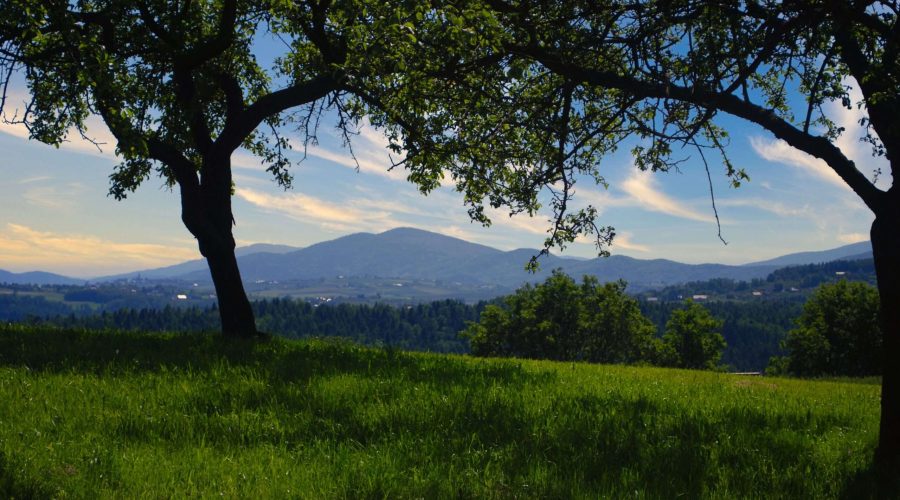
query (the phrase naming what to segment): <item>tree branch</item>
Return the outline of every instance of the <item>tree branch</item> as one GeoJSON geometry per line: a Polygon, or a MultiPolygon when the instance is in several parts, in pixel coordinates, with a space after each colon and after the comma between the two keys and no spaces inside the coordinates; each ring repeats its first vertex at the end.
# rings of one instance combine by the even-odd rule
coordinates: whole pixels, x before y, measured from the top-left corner
{"type": "Polygon", "coordinates": [[[246,138],[267,118],[278,114],[288,109],[318,100],[339,89],[338,81],[334,77],[326,76],[320,76],[262,96],[226,123],[225,127],[215,143],[214,147],[218,153],[229,154],[239,147],[246,138]]]}
{"type": "Polygon", "coordinates": [[[191,70],[200,66],[224,52],[231,46],[234,38],[234,30],[236,26],[237,14],[237,4],[236,0],[224,0],[224,6],[219,21],[216,36],[213,38],[204,42],[190,51],[179,55],[176,60],[178,64],[184,66],[186,69],[191,70]]]}
{"type": "Polygon", "coordinates": [[[549,69],[575,81],[601,87],[618,89],[631,93],[637,97],[671,99],[690,103],[707,108],[715,108],[760,125],[795,148],[825,161],[863,201],[872,211],[878,213],[886,201],[886,194],[874,186],[839,149],[826,138],[805,133],[771,111],[753,103],[742,100],[732,94],[724,94],[700,88],[687,88],[668,82],[649,82],[610,72],[584,68],[562,61],[557,55],[536,47],[519,47],[518,52],[534,59],[549,69]]]}

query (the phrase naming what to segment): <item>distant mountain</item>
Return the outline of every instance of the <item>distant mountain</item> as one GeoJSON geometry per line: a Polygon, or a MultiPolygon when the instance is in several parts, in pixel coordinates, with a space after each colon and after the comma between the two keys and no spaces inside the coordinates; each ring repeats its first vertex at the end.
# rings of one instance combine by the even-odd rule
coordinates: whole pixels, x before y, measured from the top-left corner
{"type": "Polygon", "coordinates": [[[0,270],[0,283],[21,284],[46,285],[82,285],[86,281],[82,279],[72,278],[56,274],[40,271],[36,271],[21,273],[15,273],[3,270],[0,270]]]}
{"type": "MultiPolygon", "coordinates": [[[[540,258],[541,270],[534,274],[527,273],[523,267],[537,251],[532,249],[505,251],[439,234],[411,228],[398,228],[377,234],[356,233],[300,249],[283,246],[254,245],[240,250],[238,259],[243,278],[248,282],[283,282],[333,279],[340,276],[358,278],[393,278],[435,282],[436,287],[451,287],[456,285],[479,286],[511,290],[525,283],[543,280],[553,269],[561,268],[572,276],[593,275],[602,281],[626,280],[631,291],[640,291],[693,281],[702,281],[717,278],[748,280],[765,277],[775,269],[788,265],[805,264],[865,255],[868,243],[855,244],[823,252],[805,252],[740,266],[716,264],[686,264],[664,259],[645,260],[615,255],[607,258],[577,259],[548,255],[540,258]]],[[[201,283],[210,283],[209,272],[203,259],[119,277],[132,277],[178,279],[201,283]]]]}
{"type": "MultiPolygon", "coordinates": [[[[632,291],[691,281],[719,278],[742,280],[764,277],[777,267],[764,265],[750,267],[713,264],[692,265],[662,259],[642,260],[623,256],[589,259],[577,259],[548,255],[540,258],[541,270],[531,275],[523,268],[537,250],[527,249],[504,251],[439,234],[411,228],[398,228],[378,234],[357,233],[297,250],[279,254],[260,252],[239,257],[239,264],[245,281],[290,281],[334,278],[339,276],[428,280],[448,285],[461,284],[499,287],[512,290],[525,283],[543,280],[553,269],[560,268],[575,276],[591,274],[603,281],[625,279],[632,291]]],[[[209,282],[209,273],[205,267],[194,267],[179,275],[177,265],[160,270],[142,271],[140,276],[150,278],[160,275],[199,282],[209,282]]]]}
{"type": "Polygon", "coordinates": [[[829,262],[836,260],[857,260],[865,258],[872,258],[872,250],[870,241],[863,241],[828,250],[794,253],[763,261],[746,264],[744,266],[769,266],[773,265],[779,267],[795,265],[815,264],[829,262]]]}
{"type": "MultiPolygon", "coordinates": [[[[92,280],[99,282],[123,279],[134,279],[138,277],[145,279],[173,279],[177,278],[186,279],[185,276],[194,273],[199,273],[203,281],[210,281],[207,261],[201,258],[170,266],[153,269],[96,278],[92,280]]],[[[298,250],[299,248],[286,245],[258,243],[235,249],[235,255],[239,258],[259,253],[278,255],[298,250]]]]}
{"type": "Polygon", "coordinates": [[[240,257],[257,253],[264,253],[283,254],[299,250],[300,247],[279,244],[257,243],[242,247],[236,248],[235,253],[237,257],[240,257]]]}
{"type": "MultiPolygon", "coordinates": [[[[452,279],[469,275],[464,271],[461,275],[456,271],[462,262],[481,259],[489,255],[501,256],[504,252],[489,247],[434,233],[410,228],[398,228],[378,234],[357,233],[317,244],[295,251],[279,255],[259,253],[239,258],[239,265],[245,280],[252,281],[258,280],[275,281],[310,279],[338,276],[368,276],[429,279],[452,279]]],[[[192,280],[208,278],[208,272],[203,271],[187,274],[183,278],[192,280]]]]}

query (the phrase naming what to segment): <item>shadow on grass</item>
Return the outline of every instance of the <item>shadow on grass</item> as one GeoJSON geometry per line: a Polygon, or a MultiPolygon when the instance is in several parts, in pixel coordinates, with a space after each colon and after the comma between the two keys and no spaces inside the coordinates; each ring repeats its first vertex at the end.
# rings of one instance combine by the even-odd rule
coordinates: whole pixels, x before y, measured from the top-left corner
{"type": "Polygon", "coordinates": [[[52,498],[52,493],[48,489],[41,485],[27,480],[24,480],[11,469],[6,456],[0,453],[0,497],[13,499],[52,498]]]}
{"type": "MultiPolygon", "coordinates": [[[[791,498],[809,494],[809,476],[820,472],[812,441],[803,438],[803,429],[815,429],[814,435],[848,422],[823,417],[812,423],[792,414],[775,422],[764,408],[711,414],[685,412],[678,404],[623,391],[573,393],[552,387],[557,374],[551,370],[524,369],[514,360],[482,362],[445,356],[423,355],[368,348],[340,341],[228,340],[213,334],[176,335],[52,330],[0,325],[0,365],[51,373],[81,373],[111,376],[167,370],[216,371],[224,365],[257,371],[268,384],[247,394],[224,390],[203,392],[184,400],[179,408],[192,417],[175,427],[165,418],[149,424],[138,415],[125,415],[109,429],[122,441],[153,442],[160,439],[190,447],[197,439],[224,448],[320,442],[356,450],[387,450],[405,471],[431,464],[481,476],[485,481],[498,471],[509,491],[496,490],[497,496],[530,496],[556,498],[629,490],[660,498],[697,498],[708,496],[710,485],[748,497],[762,497],[774,491],[791,498]],[[244,423],[217,415],[262,414],[271,407],[278,425],[262,426],[251,419],[244,423]],[[364,376],[342,384],[340,376],[331,387],[296,387],[314,378],[347,374],[364,376]],[[410,398],[408,381],[437,388],[430,394],[410,398]],[[539,490],[524,490],[522,484],[543,479],[539,490]],[[539,400],[529,390],[545,391],[539,400]],[[496,385],[510,385],[508,393],[496,385]]],[[[878,473],[871,469],[830,488],[827,497],[842,493],[845,498],[889,498],[898,491],[879,488],[878,473]]],[[[47,497],[45,493],[18,481],[0,455],[0,496],[47,497]]]]}
{"type": "Polygon", "coordinates": [[[890,465],[878,465],[873,463],[865,469],[860,471],[847,482],[841,496],[844,500],[887,499],[900,499],[900,461],[890,465]]]}
{"type": "Polygon", "coordinates": [[[497,361],[481,364],[445,357],[366,347],[342,339],[329,339],[296,341],[277,338],[227,339],[216,333],[172,334],[50,329],[15,325],[0,325],[0,366],[25,367],[31,370],[55,373],[89,373],[107,375],[122,373],[150,372],[174,368],[195,371],[207,371],[226,365],[259,370],[275,382],[299,382],[315,377],[342,373],[353,374],[385,375],[415,382],[442,384],[450,380],[481,379],[504,383],[545,382],[555,377],[555,373],[525,371],[517,361],[497,361]]]}

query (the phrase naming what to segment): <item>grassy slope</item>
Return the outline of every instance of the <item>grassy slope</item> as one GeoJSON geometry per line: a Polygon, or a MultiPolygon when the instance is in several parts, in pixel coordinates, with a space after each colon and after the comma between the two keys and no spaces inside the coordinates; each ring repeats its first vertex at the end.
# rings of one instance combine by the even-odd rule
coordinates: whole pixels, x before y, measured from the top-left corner
{"type": "Polygon", "coordinates": [[[877,428],[878,384],[749,378],[700,372],[399,353],[330,342],[226,343],[214,336],[145,336],[105,333],[45,332],[0,325],[0,496],[119,497],[217,496],[236,497],[556,497],[824,497],[857,496],[867,484],[877,428]]]}

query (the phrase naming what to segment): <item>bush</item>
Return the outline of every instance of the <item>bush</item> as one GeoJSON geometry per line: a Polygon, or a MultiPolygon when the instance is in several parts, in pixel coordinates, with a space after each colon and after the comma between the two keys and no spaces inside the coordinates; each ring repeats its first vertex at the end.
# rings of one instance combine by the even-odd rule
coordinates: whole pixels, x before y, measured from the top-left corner
{"type": "Polygon", "coordinates": [[[882,336],[878,318],[879,308],[878,290],[868,284],[842,280],[836,283],[821,285],[806,303],[803,312],[797,321],[797,327],[789,332],[781,346],[789,353],[783,360],[773,360],[773,371],[777,371],[779,363],[781,370],[793,375],[806,376],[832,375],[851,376],[879,375],[882,370],[882,336]]]}
{"type": "Polygon", "coordinates": [[[717,330],[721,330],[723,322],[713,318],[709,311],[697,303],[687,300],[683,309],[673,311],[671,316],[666,324],[661,353],[661,359],[664,364],[681,368],[700,369],[713,369],[717,368],[726,344],[724,338],[717,330]]]}
{"type": "Polygon", "coordinates": [[[654,339],[654,325],[640,313],[637,301],[624,293],[626,284],[621,281],[601,285],[595,277],[585,276],[579,286],[572,278],[557,270],[544,283],[533,286],[527,285],[505,299],[502,306],[490,305],[484,310],[478,323],[471,324],[463,333],[470,339],[472,354],[483,356],[509,356],[538,359],[565,360],[579,360],[608,363],[631,363],[641,361],[653,361],[656,357],[658,340],[654,339]]]}

